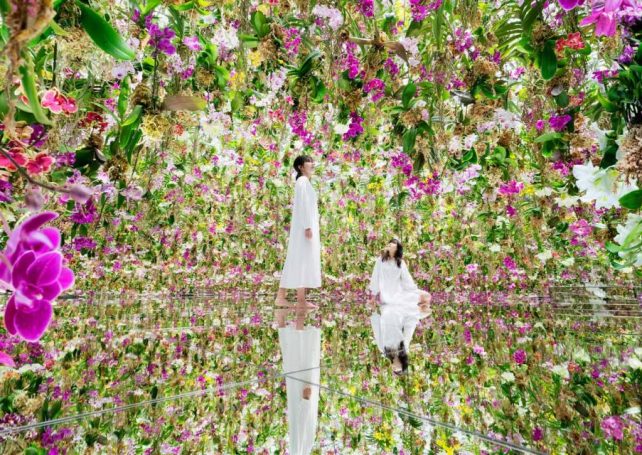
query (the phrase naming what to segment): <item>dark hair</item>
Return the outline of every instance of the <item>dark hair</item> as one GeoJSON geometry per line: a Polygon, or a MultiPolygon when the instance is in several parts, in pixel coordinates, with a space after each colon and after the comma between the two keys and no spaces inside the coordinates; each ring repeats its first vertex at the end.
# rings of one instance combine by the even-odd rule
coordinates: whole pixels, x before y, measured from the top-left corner
{"type": "Polygon", "coordinates": [[[298,181],[298,178],[302,176],[301,167],[307,162],[313,162],[313,158],[307,155],[299,155],[294,161],[293,166],[296,172],[297,172],[296,178],[298,181]]]}
{"type": "MultiPolygon", "coordinates": [[[[401,264],[403,256],[403,248],[402,244],[398,239],[394,238],[387,243],[395,243],[397,247],[396,254],[395,252],[394,258],[396,262],[398,267],[401,267],[401,264]]],[[[387,260],[389,257],[387,251],[382,252],[382,260],[387,260]]]]}
{"type": "Polygon", "coordinates": [[[391,348],[387,347],[385,349],[385,355],[392,363],[396,357],[398,357],[402,366],[402,373],[408,372],[407,371],[409,363],[407,352],[403,341],[401,341],[399,345],[398,349],[391,348]]]}

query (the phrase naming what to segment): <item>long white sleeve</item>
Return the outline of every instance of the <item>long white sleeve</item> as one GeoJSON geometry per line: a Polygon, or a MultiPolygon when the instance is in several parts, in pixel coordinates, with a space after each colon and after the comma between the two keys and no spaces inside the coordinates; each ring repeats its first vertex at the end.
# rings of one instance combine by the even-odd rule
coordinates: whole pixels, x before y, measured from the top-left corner
{"type": "Polygon", "coordinates": [[[312,193],[313,189],[309,180],[305,177],[300,177],[295,186],[295,203],[298,208],[301,221],[304,229],[312,228],[313,220],[313,214],[315,209],[313,195],[312,193]]]}
{"type": "Polygon", "coordinates": [[[419,290],[410,273],[404,260],[402,263],[402,272],[401,274],[402,288],[407,291],[412,291],[419,290]]]}
{"type": "Polygon", "coordinates": [[[380,268],[380,259],[377,259],[375,263],[374,269],[372,273],[370,282],[369,289],[374,295],[378,294],[380,291],[380,284],[379,280],[380,272],[379,274],[380,268]]]}

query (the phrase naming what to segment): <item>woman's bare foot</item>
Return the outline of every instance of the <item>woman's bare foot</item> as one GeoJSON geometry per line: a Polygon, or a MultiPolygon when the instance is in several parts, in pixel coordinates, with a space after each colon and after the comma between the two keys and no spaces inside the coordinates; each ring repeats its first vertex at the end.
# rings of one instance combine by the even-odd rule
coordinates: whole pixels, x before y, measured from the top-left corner
{"type": "Polygon", "coordinates": [[[287,308],[291,308],[295,305],[293,305],[286,300],[285,298],[281,297],[277,297],[275,300],[275,306],[280,307],[287,308]]]}
{"type": "Polygon", "coordinates": [[[286,317],[288,312],[289,311],[285,309],[281,309],[279,310],[275,310],[275,317],[277,324],[278,328],[284,328],[286,325],[286,317]]]}
{"type": "Polygon", "coordinates": [[[309,400],[311,398],[311,394],[312,390],[310,386],[306,386],[303,390],[303,397],[305,400],[309,400]]]}

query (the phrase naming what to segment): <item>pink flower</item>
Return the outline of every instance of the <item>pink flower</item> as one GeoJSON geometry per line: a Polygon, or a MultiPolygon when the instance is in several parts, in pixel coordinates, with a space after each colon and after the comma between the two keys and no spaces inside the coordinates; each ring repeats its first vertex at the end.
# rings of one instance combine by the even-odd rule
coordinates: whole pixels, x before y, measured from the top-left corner
{"type": "Polygon", "coordinates": [[[524,187],[524,184],[520,182],[516,182],[514,179],[510,181],[503,184],[499,186],[498,192],[502,195],[506,195],[504,196],[519,194],[524,187]]]}
{"type": "Polygon", "coordinates": [[[580,25],[584,25],[595,24],[595,32],[596,36],[613,36],[616,31],[618,12],[626,6],[631,6],[635,5],[626,0],[606,0],[594,1],[592,7],[592,13],[581,21],[580,25]]]}
{"type": "Polygon", "coordinates": [[[46,223],[58,217],[55,212],[44,212],[29,217],[12,231],[3,253],[7,262],[0,262],[0,279],[14,291],[5,308],[5,327],[10,334],[17,334],[27,341],[35,341],[40,339],[49,324],[52,314],[52,303],[62,291],[72,287],[74,280],[74,273],[63,265],[62,255],[58,250],[60,246],[60,231],[55,228],[40,228],[46,223]]]}
{"type": "Polygon", "coordinates": [[[36,155],[36,157],[28,161],[26,165],[26,169],[30,174],[35,175],[48,172],[51,168],[54,162],[54,158],[50,156],[45,152],[41,152],[36,155]]]}
{"type": "Polygon", "coordinates": [[[572,232],[581,237],[585,237],[591,234],[593,229],[591,225],[584,219],[581,219],[571,224],[569,227],[572,232]]]}
{"type": "Polygon", "coordinates": [[[604,432],[606,437],[621,441],[623,438],[624,422],[617,416],[611,416],[604,419],[601,423],[601,427],[604,432]]]}
{"type": "Polygon", "coordinates": [[[584,3],[584,0],[558,0],[558,2],[563,9],[567,11],[569,11],[580,5],[584,3]]]}
{"type": "Polygon", "coordinates": [[[45,92],[41,101],[42,106],[48,109],[52,112],[58,114],[60,113],[69,114],[77,112],[78,108],[76,101],[72,98],[69,98],[63,95],[56,89],[50,89],[45,92]]]}
{"type": "Polygon", "coordinates": [[[513,360],[518,364],[525,364],[527,360],[527,356],[525,351],[521,349],[519,349],[514,352],[513,356],[513,360]]]}
{"type": "Polygon", "coordinates": [[[198,37],[199,36],[193,36],[189,37],[185,37],[182,42],[189,49],[196,52],[203,50],[198,37]]]}

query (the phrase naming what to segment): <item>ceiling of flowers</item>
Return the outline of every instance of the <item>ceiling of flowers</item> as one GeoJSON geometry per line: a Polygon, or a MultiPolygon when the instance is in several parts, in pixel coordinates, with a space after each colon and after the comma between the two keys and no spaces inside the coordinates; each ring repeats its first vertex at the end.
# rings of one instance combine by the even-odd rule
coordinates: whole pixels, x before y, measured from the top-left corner
{"type": "Polygon", "coordinates": [[[642,177],[642,8],[636,0],[588,1],[565,0],[484,2],[473,0],[346,1],[102,0],[0,0],[2,15],[0,72],[6,74],[1,93],[0,206],[7,228],[17,225],[29,212],[55,211],[66,263],[76,274],[76,288],[161,289],[243,282],[255,285],[272,282],[282,265],[286,244],[293,184],[292,161],[298,154],[310,154],[317,164],[314,182],[320,199],[324,272],[330,281],[359,279],[369,275],[372,255],[394,234],[403,240],[418,280],[438,289],[463,284],[527,286],[548,280],[607,279],[634,280],[642,264],[642,192],[637,186],[642,177]]]}

